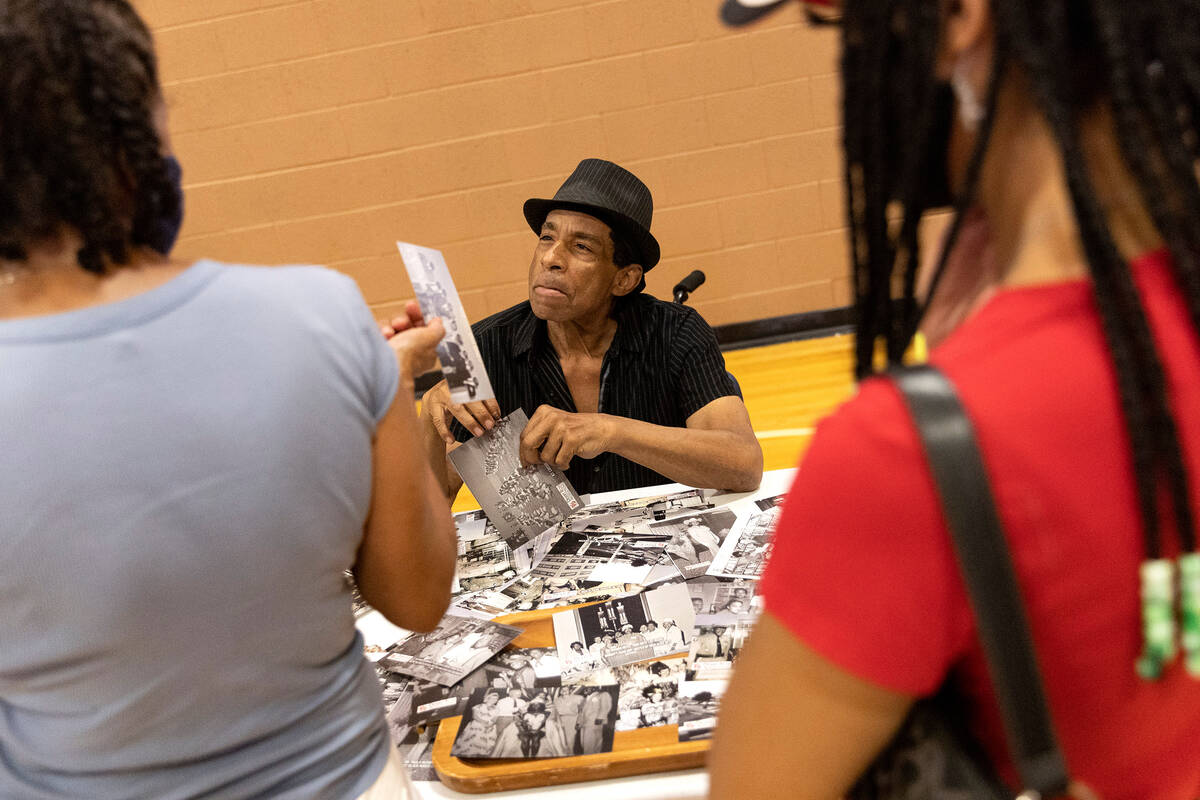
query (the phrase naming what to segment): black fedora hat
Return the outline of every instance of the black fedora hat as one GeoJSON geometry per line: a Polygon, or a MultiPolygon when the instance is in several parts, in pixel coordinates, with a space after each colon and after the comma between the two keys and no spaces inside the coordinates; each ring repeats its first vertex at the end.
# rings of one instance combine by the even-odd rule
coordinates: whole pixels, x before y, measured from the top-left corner
{"type": "Polygon", "coordinates": [[[612,162],[595,158],[583,160],[560,187],[552,199],[531,198],[525,202],[523,209],[526,220],[535,233],[539,233],[549,212],[558,209],[577,211],[591,215],[606,223],[634,248],[635,262],[647,271],[657,264],[660,258],[660,246],[650,231],[653,209],[652,195],[645,184],[629,171],[612,162]]]}

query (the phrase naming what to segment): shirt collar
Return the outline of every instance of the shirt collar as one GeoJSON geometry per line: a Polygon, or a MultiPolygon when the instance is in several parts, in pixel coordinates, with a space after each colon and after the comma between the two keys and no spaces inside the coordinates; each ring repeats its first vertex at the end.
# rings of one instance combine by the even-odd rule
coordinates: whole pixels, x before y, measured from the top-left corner
{"type": "Polygon", "coordinates": [[[537,332],[545,330],[545,322],[536,317],[530,305],[526,302],[526,311],[523,319],[516,329],[513,337],[511,351],[513,356],[522,356],[532,348],[537,332]]]}

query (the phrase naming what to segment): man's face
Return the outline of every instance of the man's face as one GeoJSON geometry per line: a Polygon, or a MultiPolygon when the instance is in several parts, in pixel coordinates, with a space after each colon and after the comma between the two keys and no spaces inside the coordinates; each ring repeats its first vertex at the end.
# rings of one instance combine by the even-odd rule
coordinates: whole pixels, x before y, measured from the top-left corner
{"type": "Polygon", "coordinates": [[[614,295],[624,295],[637,286],[640,267],[618,268],[613,261],[613,240],[609,226],[595,217],[574,211],[554,210],[549,213],[543,225],[529,270],[529,299],[535,315],[544,320],[559,322],[606,318],[614,295]]]}

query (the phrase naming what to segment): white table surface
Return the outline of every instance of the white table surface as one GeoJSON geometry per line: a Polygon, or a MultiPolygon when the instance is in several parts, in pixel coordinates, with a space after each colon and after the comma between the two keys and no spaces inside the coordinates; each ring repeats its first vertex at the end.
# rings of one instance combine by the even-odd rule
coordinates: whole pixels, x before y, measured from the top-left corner
{"type": "MultiPolygon", "coordinates": [[[[456,792],[437,782],[414,782],[420,800],[431,800],[435,798],[485,798],[503,800],[518,798],[536,798],[540,800],[654,800],[700,800],[707,796],[708,778],[704,769],[695,769],[578,783],[475,795],[456,792]]],[[[760,488],[753,493],[716,494],[711,499],[717,506],[743,499],[771,497],[786,492],[796,469],[784,469],[764,473],[760,488]]],[[[597,494],[586,499],[591,504],[667,494],[692,488],[676,484],[597,494]]]]}

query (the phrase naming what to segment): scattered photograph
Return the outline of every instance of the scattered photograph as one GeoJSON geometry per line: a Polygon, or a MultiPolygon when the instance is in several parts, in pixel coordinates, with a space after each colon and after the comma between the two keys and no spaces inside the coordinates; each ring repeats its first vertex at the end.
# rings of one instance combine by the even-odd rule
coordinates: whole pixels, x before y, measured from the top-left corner
{"type": "Polygon", "coordinates": [[[423,315],[427,319],[439,317],[442,321],[447,333],[437,348],[438,357],[450,390],[451,399],[456,403],[475,402],[494,398],[494,393],[464,309],[441,251],[402,242],[396,242],[423,315]]]}
{"type": "Polygon", "coordinates": [[[406,770],[413,781],[435,782],[439,780],[433,764],[432,751],[439,727],[439,723],[435,722],[428,725],[411,727],[396,745],[406,770]]]}
{"type": "Polygon", "coordinates": [[[673,724],[678,723],[678,708],[677,701],[678,685],[685,675],[685,659],[677,657],[603,669],[583,678],[577,685],[609,684],[615,683],[619,685],[617,731],[633,730],[639,728],[673,724]]]}
{"type": "Polygon", "coordinates": [[[694,623],[694,614],[686,587],[681,584],[674,584],[627,597],[555,613],[552,621],[564,684],[601,669],[687,652],[694,623]]]}
{"type": "Polygon", "coordinates": [[[728,509],[716,509],[698,514],[686,516],[651,524],[651,532],[668,534],[672,537],[665,550],[672,558],[674,564],[685,580],[705,575],[737,519],[735,512],[728,509]]]}
{"type": "Polygon", "coordinates": [[[686,678],[691,681],[724,680],[730,676],[735,660],[749,634],[752,626],[730,615],[728,619],[711,625],[697,625],[688,654],[686,678]]]}
{"type": "Polygon", "coordinates": [[[495,427],[482,436],[472,438],[450,453],[450,459],[505,544],[515,550],[565,519],[582,505],[579,496],[561,471],[546,464],[522,466],[519,455],[521,434],[528,422],[525,411],[518,409],[496,423],[495,427]]]}
{"type": "Polygon", "coordinates": [[[381,659],[381,664],[390,670],[445,686],[451,686],[482,665],[521,633],[522,629],[475,618],[446,616],[432,632],[413,635],[388,647],[388,653],[381,659]]]}
{"type": "Polygon", "coordinates": [[[548,758],[611,752],[617,712],[617,686],[561,686],[537,689],[481,689],[472,693],[451,752],[457,758],[548,758]]]}
{"type": "Polygon", "coordinates": [[[503,651],[453,685],[448,687],[427,681],[412,679],[405,690],[408,694],[405,715],[396,714],[397,725],[419,725],[461,714],[467,700],[473,691],[486,688],[507,689],[534,689],[561,685],[561,674],[556,650],[552,648],[531,648],[527,649],[510,649],[503,651]]]}
{"type": "Polygon", "coordinates": [[[648,532],[648,524],[683,514],[714,508],[703,490],[691,489],[667,495],[659,495],[601,504],[593,505],[579,511],[569,520],[569,527],[573,530],[595,529],[620,530],[643,533],[648,532]]]}
{"type": "Polygon", "coordinates": [[[720,700],[726,688],[726,683],[721,681],[704,681],[696,682],[684,680],[680,683],[678,696],[679,720],[679,741],[684,742],[711,738],[715,726],[720,700]]]}
{"type": "Polygon", "coordinates": [[[355,625],[363,640],[363,651],[366,658],[372,662],[378,662],[387,655],[389,647],[396,643],[409,637],[412,633],[393,624],[377,610],[367,606],[365,612],[358,616],[355,621],[355,625]]]}
{"type": "Polygon", "coordinates": [[[696,616],[695,625],[711,624],[715,621],[725,621],[730,617],[752,620],[761,612],[761,597],[756,594],[757,583],[751,580],[720,577],[705,575],[686,582],[696,616]]]}
{"type": "Polygon", "coordinates": [[[774,529],[782,509],[783,495],[755,501],[757,512],[738,521],[722,545],[719,552],[707,571],[709,575],[739,578],[756,579],[760,577],[770,551],[774,529]]]}
{"type": "Polygon", "coordinates": [[[461,541],[468,542],[493,537],[499,540],[499,534],[489,523],[485,513],[481,508],[452,515],[458,537],[461,541]]]}
{"type": "Polygon", "coordinates": [[[460,540],[456,566],[455,581],[456,592],[476,592],[501,586],[513,580],[518,572],[511,550],[506,543],[497,536],[470,540],[460,540]]]}
{"type": "Polygon", "coordinates": [[[628,533],[622,530],[601,530],[589,526],[581,531],[568,531],[559,538],[534,570],[533,574],[551,580],[577,580],[598,583],[643,583],[671,539],[670,535],[628,533]]]}

